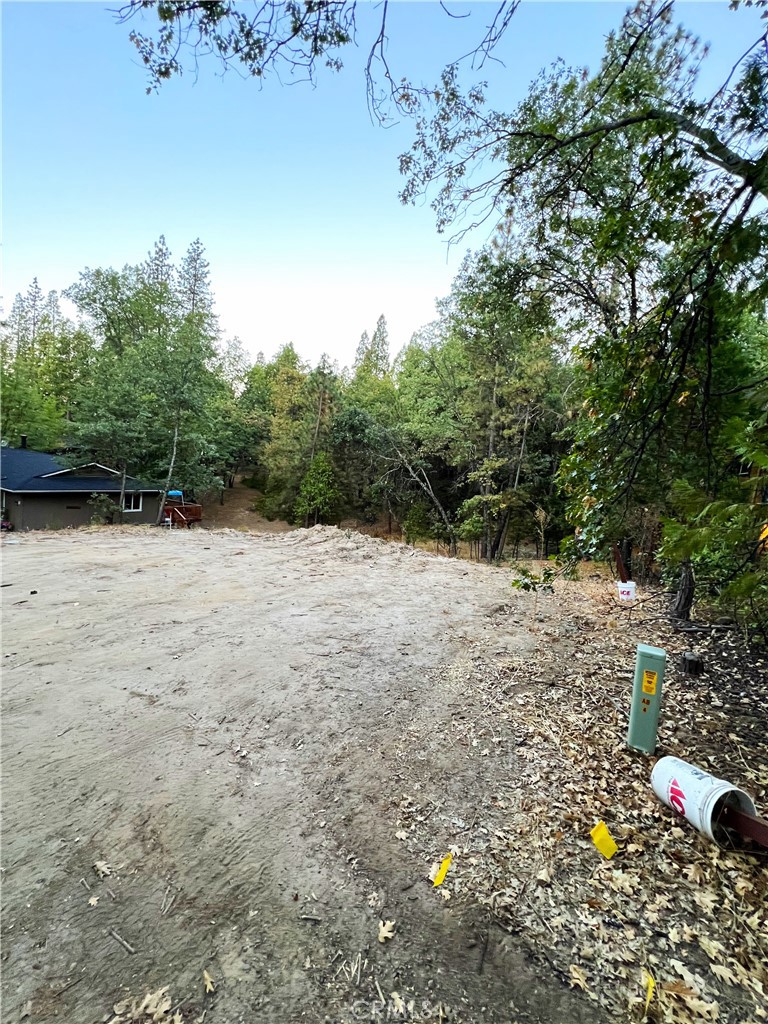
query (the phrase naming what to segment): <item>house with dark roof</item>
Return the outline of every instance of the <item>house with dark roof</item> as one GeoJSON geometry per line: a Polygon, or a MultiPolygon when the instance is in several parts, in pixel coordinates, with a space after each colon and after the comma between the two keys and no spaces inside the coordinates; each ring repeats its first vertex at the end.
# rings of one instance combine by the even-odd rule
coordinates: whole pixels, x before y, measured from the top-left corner
{"type": "MultiPolygon", "coordinates": [[[[94,493],[107,495],[117,503],[122,489],[122,473],[95,462],[69,469],[55,456],[25,448],[0,447],[0,502],[3,520],[9,520],[15,530],[53,529],[82,526],[90,523],[94,510],[88,501],[94,493]]],[[[124,502],[124,523],[154,523],[157,519],[160,497],[159,489],[147,487],[132,477],[126,477],[124,502]]]]}

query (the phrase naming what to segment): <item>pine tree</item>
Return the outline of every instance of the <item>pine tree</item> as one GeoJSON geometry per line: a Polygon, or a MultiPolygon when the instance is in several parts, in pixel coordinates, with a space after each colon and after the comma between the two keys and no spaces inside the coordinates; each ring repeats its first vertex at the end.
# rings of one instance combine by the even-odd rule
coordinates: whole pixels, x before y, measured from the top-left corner
{"type": "Polygon", "coordinates": [[[9,316],[4,325],[4,333],[11,351],[14,354],[24,350],[29,340],[29,319],[26,300],[19,292],[14,299],[9,316]]]}
{"type": "Polygon", "coordinates": [[[178,290],[181,301],[181,308],[183,314],[201,315],[207,318],[213,318],[213,298],[211,288],[209,263],[205,257],[205,249],[199,238],[190,244],[181,264],[178,277],[178,290]]]}
{"type": "Polygon", "coordinates": [[[151,283],[165,285],[169,289],[173,287],[176,273],[172,261],[172,256],[164,235],[160,235],[142,268],[144,277],[151,283]]]}
{"type": "Polygon", "coordinates": [[[327,453],[320,452],[314,456],[302,481],[294,512],[297,521],[303,521],[304,526],[316,525],[332,515],[339,500],[340,495],[337,487],[334,467],[327,453]]]}
{"type": "Polygon", "coordinates": [[[359,368],[363,363],[367,356],[370,348],[370,338],[366,330],[363,332],[358,343],[355,359],[353,364],[355,369],[359,368]]]}
{"type": "Polygon", "coordinates": [[[27,312],[28,322],[29,346],[34,350],[38,341],[38,337],[43,325],[45,309],[45,301],[37,277],[35,277],[28,289],[25,302],[27,312]]]}
{"type": "Polygon", "coordinates": [[[389,370],[389,348],[387,322],[382,314],[378,320],[370,345],[370,356],[371,372],[380,377],[384,376],[389,370]]]}

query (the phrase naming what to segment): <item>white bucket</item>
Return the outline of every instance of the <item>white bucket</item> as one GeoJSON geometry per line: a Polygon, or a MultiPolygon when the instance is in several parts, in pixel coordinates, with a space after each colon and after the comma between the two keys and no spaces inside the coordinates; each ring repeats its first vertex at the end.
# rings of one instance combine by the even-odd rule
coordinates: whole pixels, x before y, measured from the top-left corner
{"type": "Polygon", "coordinates": [[[621,601],[634,601],[636,596],[636,583],[632,581],[623,582],[619,581],[617,582],[618,590],[618,596],[621,601]]]}
{"type": "Polygon", "coordinates": [[[700,769],[676,757],[666,756],[658,761],[652,771],[651,782],[655,794],[669,807],[683,816],[699,831],[721,845],[728,844],[728,830],[718,823],[719,815],[727,805],[752,815],[756,814],[755,804],[748,794],[724,780],[719,779],[700,769]]]}

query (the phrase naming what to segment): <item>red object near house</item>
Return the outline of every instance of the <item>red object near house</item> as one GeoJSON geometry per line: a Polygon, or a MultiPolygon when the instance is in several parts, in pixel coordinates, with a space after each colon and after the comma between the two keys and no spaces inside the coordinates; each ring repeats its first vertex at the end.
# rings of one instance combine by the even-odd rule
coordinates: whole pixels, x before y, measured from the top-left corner
{"type": "Polygon", "coordinates": [[[201,522],[203,513],[202,505],[185,501],[183,495],[179,496],[169,494],[166,498],[163,511],[163,517],[166,524],[170,527],[185,527],[190,528],[195,523],[201,522]]]}

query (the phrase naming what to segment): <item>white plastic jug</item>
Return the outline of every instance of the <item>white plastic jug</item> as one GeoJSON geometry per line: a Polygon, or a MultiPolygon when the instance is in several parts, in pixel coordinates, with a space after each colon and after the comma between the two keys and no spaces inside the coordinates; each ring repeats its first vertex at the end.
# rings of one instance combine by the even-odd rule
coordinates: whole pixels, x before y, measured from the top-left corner
{"type": "Polygon", "coordinates": [[[727,805],[752,815],[756,814],[755,804],[749,795],[737,787],[706,772],[676,757],[667,756],[660,759],[653,768],[651,782],[655,794],[669,807],[683,816],[698,830],[720,845],[727,845],[728,830],[718,823],[719,815],[727,805]]]}
{"type": "Polygon", "coordinates": [[[625,601],[634,601],[636,596],[636,586],[635,582],[631,581],[624,582],[618,581],[618,595],[620,600],[625,601]]]}

